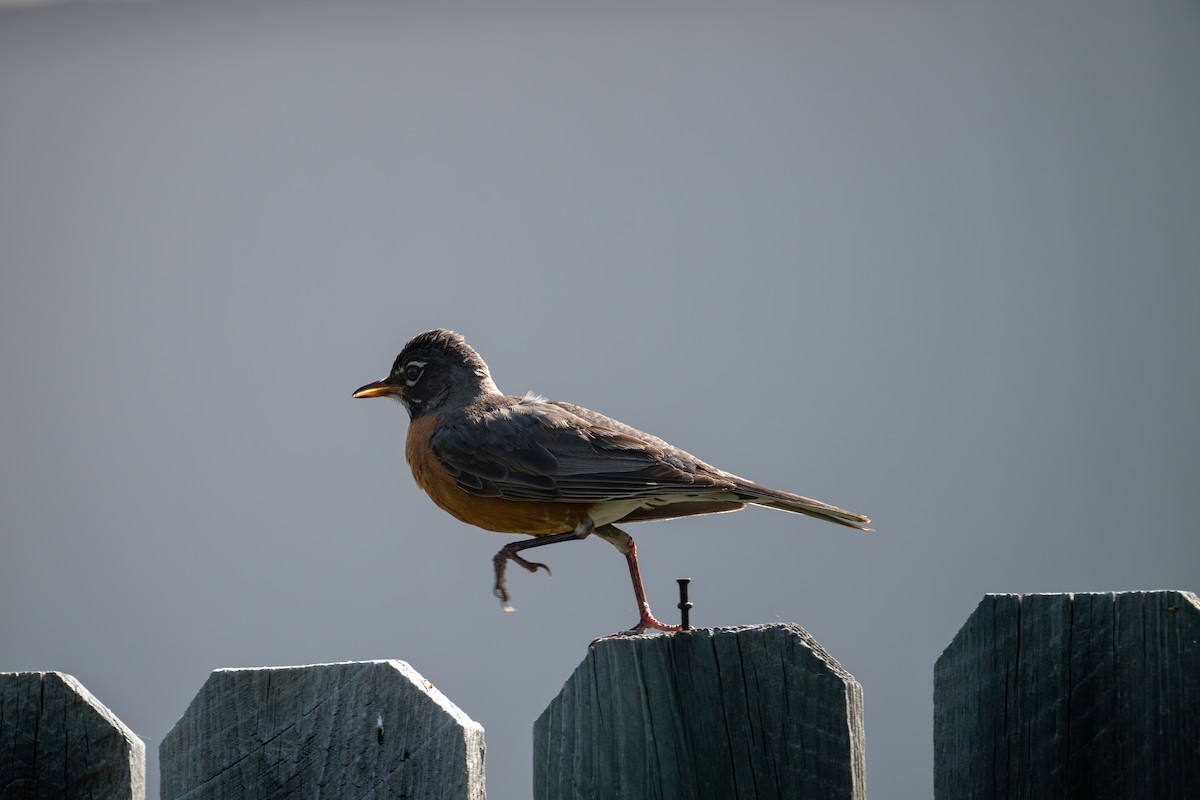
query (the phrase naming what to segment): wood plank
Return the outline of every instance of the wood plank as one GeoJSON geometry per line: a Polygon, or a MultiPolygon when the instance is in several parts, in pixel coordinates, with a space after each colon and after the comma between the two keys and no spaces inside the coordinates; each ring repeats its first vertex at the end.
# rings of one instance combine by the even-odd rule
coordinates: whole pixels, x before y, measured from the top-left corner
{"type": "Polygon", "coordinates": [[[1191,591],[986,595],[935,665],[935,797],[950,798],[1181,798],[1200,797],[1200,602],[1191,591]]]}
{"type": "Polygon", "coordinates": [[[160,746],[161,796],[164,800],[215,798],[277,800],[288,798],[429,798],[433,800],[484,799],[484,730],[404,661],[375,661],[252,669],[215,670],[160,746]]]}
{"type": "Polygon", "coordinates": [[[555,798],[717,798],[727,800],[778,798],[865,798],[865,772],[861,686],[798,625],[781,624],[697,630],[662,636],[614,637],[598,641],[534,725],[534,796],[540,800],[555,798]]]}
{"type": "Polygon", "coordinates": [[[57,672],[0,673],[0,798],[33,798],[51,800],[70,798],[104,798],[145,800],[145,744],[72,676],[57,672]]]}

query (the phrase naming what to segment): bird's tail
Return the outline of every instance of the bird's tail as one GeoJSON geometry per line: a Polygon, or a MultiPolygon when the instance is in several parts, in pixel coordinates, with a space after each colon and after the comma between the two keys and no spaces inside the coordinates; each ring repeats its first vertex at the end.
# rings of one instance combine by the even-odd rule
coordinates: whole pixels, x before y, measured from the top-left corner
{"type": "Polygon", "coordinates": [[[767,507],[806,515],[863,531],[874,531],[866,526],[872,521],[865,516],[808,498],[772,489],[748,482],[738,488],[746,495],[747,502],[767,507]]]}

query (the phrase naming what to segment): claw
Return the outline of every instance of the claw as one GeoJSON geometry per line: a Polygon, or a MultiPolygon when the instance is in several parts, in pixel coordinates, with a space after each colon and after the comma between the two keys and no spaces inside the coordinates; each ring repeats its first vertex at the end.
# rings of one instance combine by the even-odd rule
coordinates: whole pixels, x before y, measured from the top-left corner
{"type": "Polygon", "coordinates": [[[531,573],[535,573],[539,569],[545,570],[548,575],[552,574],[550,569],[546,564],[542,563],[529,561],[512,552],[508,557],[510,559],[531,573]]]}
{"type": "Polygon", "coordinates": [[[506,588],[505,574],[507,563],[507,558],[503,550],[493,558],[495,574],[495,579],[493,593],[502,603],[503,609],[507,611],[514,610],[509,602],[510,596],[506,588]]]}
{"type": "Polygon", "coordinates": [[[641,635],[648,630],[659,630],[667,632],[678,632],[682,630],[681,626],[668,625],[657,620],[652,614],[648,608],[643,608],[641,617],[636,625],[629,629],[597,638],[592,643],[608,638],[641,635]]]}
{"type": "Polygon", "coordinates": [[[644,632],[649,629],[653,629],[668,632],[678,632],[682,631],[681,626],[662,623],[654,617],[647,608],[644,612],[638,624],[631,628],[628,633],[633,634],[639,634],[644,632]]]}

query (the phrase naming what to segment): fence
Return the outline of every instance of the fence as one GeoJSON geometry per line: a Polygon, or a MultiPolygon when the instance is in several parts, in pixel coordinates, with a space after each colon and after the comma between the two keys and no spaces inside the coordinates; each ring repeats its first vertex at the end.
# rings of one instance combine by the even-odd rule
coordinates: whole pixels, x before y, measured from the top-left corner
{"type": "MultiPolygon", "coordinates": [[[[1152,592],[985,596],[937,662],[934,677],[935,794],[939,798],[1200,798],[1200,600],[1191,592],[1152,592]]],[[[857,681],[797,625],[764,625],[598,641],[534,725],[534,789],[536,798],[866,798],[862,693],[857,681]]],[[[214,671],[161,745],[161,798],[484,798],[484,731],[404,661],[214,671]]],[[[0,673],[0,798],[144,798],[144,749],[140,740],[71,677],[55,673],[0,673]]]]}

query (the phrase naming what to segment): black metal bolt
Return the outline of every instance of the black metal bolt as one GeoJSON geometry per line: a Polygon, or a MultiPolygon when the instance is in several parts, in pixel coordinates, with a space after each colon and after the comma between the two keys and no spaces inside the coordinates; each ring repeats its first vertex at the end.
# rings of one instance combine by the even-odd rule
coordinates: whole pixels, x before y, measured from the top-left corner
{"type": "Polygon", "coordinates": [[[690,582],[690,578],[681,578],[677,580],[679,588],[680,601],[677,606],[681,612],[681,631],[693,630],[689,620],[690,609],[694,606],[688,599],[688,585],[690,582]]]}

